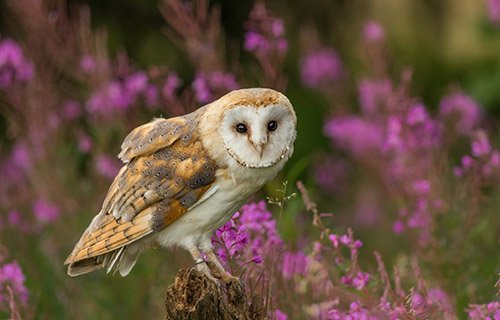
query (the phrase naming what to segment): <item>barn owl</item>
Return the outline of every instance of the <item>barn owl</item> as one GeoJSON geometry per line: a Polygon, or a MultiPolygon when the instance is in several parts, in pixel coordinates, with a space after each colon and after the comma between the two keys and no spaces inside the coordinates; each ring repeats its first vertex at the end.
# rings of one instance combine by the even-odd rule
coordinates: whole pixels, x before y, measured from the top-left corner
{"type": "Polygon", "coordinates": [[[157,246],[168,247],[179,246],[188,250],[201,269],[213,278],[229,281],[234,278],[225,271],[212,250],[211,236],[215,230],[225,223],[242,204],[280,171],[293,152],[293,146],[296,136],[296,115],[290,102],[283,94],[270,89],[252,88],[232,91],[221,98],[189,114],[168,119],[156,119],[133,130],[124,140],[119,157],[124,164],[111,185],[100,211],[94,218],[65,262],[70,276],[77,276],[102,268],[110,272],[118,271],[122,276],[126,276],[134,266],[140,253],[150,247],[157,246]]]}

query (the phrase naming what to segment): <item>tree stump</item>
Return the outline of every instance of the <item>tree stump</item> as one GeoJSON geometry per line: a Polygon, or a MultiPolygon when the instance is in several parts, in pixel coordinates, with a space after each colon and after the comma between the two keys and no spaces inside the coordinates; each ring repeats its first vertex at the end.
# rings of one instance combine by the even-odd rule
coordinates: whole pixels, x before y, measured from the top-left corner
{"type": "Polygon", "coordinates": [[[201,319],[206,320],[230,320],[265,319],[262,298],[255,296],[250,296],[242,291],[243,287],[235,283],[227,285],[220,283],[216,283],[210,279],[202,272],[192,267],[192,269],[181,269],[177,274],[174,283],[167,288],[165,303],[166,310],[165,319],[186,320],[188,319],[193,320],[201,319]]]}

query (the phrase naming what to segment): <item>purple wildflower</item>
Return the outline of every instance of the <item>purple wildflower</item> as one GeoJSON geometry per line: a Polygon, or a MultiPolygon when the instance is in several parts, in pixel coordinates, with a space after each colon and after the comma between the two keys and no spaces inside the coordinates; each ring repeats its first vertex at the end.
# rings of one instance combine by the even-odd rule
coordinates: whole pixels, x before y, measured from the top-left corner
{"type": "Polygon", "coordinates": [[[299,251],[294,253],[286,251],[283,256],[282,274],[285,279],[291,279],[296,275],[300,275],[304,276],[307,272],[308,268],[308,257],[304,253],[299,251]]]}
{"type": "Polygon", "coordinates": [[[492,148],[490,144],[488,136],[483,132],[479,132],[474,140],[472,141],[471,146],[471,152],[474,157],[478,158],[489,155],[491,153],[492,149],[492,148]]]}
{"type": "MultiPolygon", "coordinates": [[[[215,234],[212,238],[212,243],[216,244],[217,252],[223,263],[227,263],[230,258],[239,258],[241,254],[246,246],[248,242],[248,235],[245,226],[238,223],[238,219],[240,215],[237,211],[233,216],[227,223],[217,230],[215,234]]],[[[258,258],[254,262],[258,263],[258,258]]]]}
{"type": "Polygon", "coordinates": [[[340,191],[345,184],[348,174],[350,168],[347,162],[333,157],[327,157],[326,159],[322,159],[314,163],[314,180],[321,190],[326,191],[340,191]]]}
{"type": "Polygon", "coordinates": [[[96,70],[96,63],[94,59],[94,58],[89,55],[85,55],[81,58],[80,63],[80,68],[86,73],[90,73],[96,70]]]}
{"type": "Polygon", "coordinates": [[[355,289],[360,290],[361,290],[367,285],[369,281],[371,276],[368,273],[360,271],[358,272],[357,272],[355,277],[352,280],[352,285],[355,289]]]}
{"type": "Polygon", "coordinates": [[[389,79],[375,80],[370,80],[366,79],[361,81],[358,87],[359,100],[363,113],[368,114],[366,115],[374,114],[381,111],[383,107],[391,95],[393,91],[392,84],[389,79]]]}
{"type": "Polygon", "coordinates": [[[19,168],[23,170],[27,170],[31,167],[32,163],[32,160],[29,153],[28,149],[25,144],[21,143],[17,143],[14,147],[11,154],[11,159],[14,164],[19,168]]]}
{"type": "Polygon", "coordinates": [[[383,28],[378,22],[374,21],[369,21],[364,25],[363,30],[363,39],[367,42],[373,43],[377,43],[383,41],[385,37],[385,32],[383,28]]]}
{"type": "Polygon", "coordinates": [[[195,78],[193,82],[192,87],[195,93],[197,101],[202,104],[207,103],[213,100],[217,97],[227,92],[238,88],[239,86],[233,74],[231,73],[225,73],[218,71],[208,73],[198,73],[195,78]]]}
{"type": "Polygon", "coordinates": [[[182,85],[182,81],[177,75],[175,72],[170,72],[167,77],[164,85],[162,90],[162,94],[165,98],[169,98],[174,96],[175,91],[182,85]]]}
{"type": "Polygon", "coordinates": [[[393,224],[393,229],[394,233],[398,234],[402,234],[405,230],[405,226],[403,222],[400,220],[396,220],[393,224]]]}
{"type": "Polygon", "coordinates": [[[301,64],[301,79],[303,84],[312,88],[320,88],[331,83],[333,81],[338,80],[342,77],[343,71],[342,64],[338,55],[335,50],[327,48],[329,49],[323,49],[319,51],[311,53],[303,58],[301,64]]]}
{"type": "Polygon", "coordinates": [[[270,46],[267,41],[267,40],[264,36],[259,33],[252,31],[250,31],[245,34],[244,46],[245,50],[246,50],[250,52],[256,52],[254,51],[264,52],[268,51],[270,46]]]}
{"type": "Polygon", "coordinates": [[[256,252],[262,252],[263,248],[259,247],[265,243],[271,246],[283,245],[283,241],[277,231],[276,224],[276,220],[273,219],[271,212],[266,209],[266,201],[262,200],[256,203],[250,203],[243,206],[240,211],[241,215],[240,221],[247,229],[251,235],[251,245],[256,252]]]}
{"type": "Polygon", "coordinates": [[[158,103],[158,96],[159,98],[158,88],[154,85],[149,84],[151,85],[146,86],[148,87],[144,90],[144,94],[143,92],[145,102],[148,107],[153,107],[157,105],[158,103]]]}
{"type": "Polygon", "coordinates": [[[286,314],[285,313],[278,309],[276,309],[274,313],[274,319],[277,320],[287,320],[288,318],[286,314]]]}
{"type": "Polygon", "coordinates": [[[333,140],[340,147],[350,151],[357,156],[381,148],[383,139],[382,129],[377,125],[360,117],[354,116],[345,116],[331,119],[325,124],[324,129],[325,134],[333,140]]]}
{"type": "Polygon", "coordinates": [[[480,305],[478,304],[471,304],[467,310],[469,317],[473,320],[481,320],[486,319],[495,320],[500,319],[500,302],[494,301],[489,303],[480,305]]]}
{"type": "Polygon", "coordinates": [[[451,118],[451,120],[455,125],[455,130],[462,135],[469,135],[477,126],[481,118],[481,109],[477,103],[469,96],[462,92],[457,92],[443,97],[439,105],[439,111],[441,115],[447,118],[451,118]]]}
{"type": "Polygon", "coordinates": [[[98,173],[107,178],[110,180],[114,179],[114,178],[117,174],[120,168],[120,164],[114,157],[107,155],[99,155],[97,159],[96,160],[96,168],[98,173]]]}
{"type": "Polygon", "coordinates": [[[431,188],[431,185],[429,181],[425,179],[421,179],[414,181],[412,185],[413,191],[417,194],[421,195],[425,195],[429,193],[431,188]]]}
{"type": "Polygon", "coordinates": [[[40,222],[45,223],[50,222],[55,220],[59,217],[60,213],[59,208],[53,204],[52,204],[48,202],[44,199],[38,199],[33,205],[33,211],[35,215],[35,216],[40,222]]]}
{"type": "Polygon", "coordinates": [[[62,106],[62,112],[64,119],[69,120],[74,120],[81,116],[82,114],[82,110],[81,105],[78,101],[74,100],[70,100],[65,102],[62,106]]]}
{"type": "Polygon", "coordinates": [[[10,39],[5,39],[0,42],[0,88],[5,88],[11,86],[14,81],[25,82],[33,78],[34,68],[33,64],[24,57],[21,47],[17,43],[10,39]]]}
{"type": "Polygon", "coordinates": [[[439,306],[441,310],[442,310],[446,313],[453,314],[454,312],[454,308],[451,302],[450,297],[447,292],[442,289],[438,287],[433,287],[427,291],[427,295],[428,295],[430,301],[434,304],[439,306]]]}
{"type": "Polygon", "coordinates": [[[106,115],[113,111],[122,110],[126,109],[130,107],[134,101],[133,95],[127,91],[121,82],[117,81],[112,81],[104,88],[93,93],[89,100],[87,102],[87,107],[90,113],[100,113],[106,115]]]}
{"type": "Polygon", "coordinates": [[[408,124],[408,125],[412,126],[423,123],[429,119],[429,116],[424,105],[420,103],[418,103],[410,106],[406,116],[406,120],[408,124]]]}
{"type": "Polygon", "coordinates": [[[147,74],[143,71],[138,71],[128,76],[125,80],[125,89],[128,93],[133,95],[137,95],[144,92],[147,89],[148,85],[148,78],[147,74]]]}
{"type": "Polygon", "coordinates": [[[25,280],[25,277],[19,264],[15,260],[14,262],[8,263],[0,267],[0,304],[5,303],[9,299],[6,287],[9,286],[12,288],[15,294],[20,300],[24,305],[28,300],[28,291],[24,284],[25,280]]]}
{"type": "Polygon", "coordinates": [[[499,24],[500,22],[500,1],[498,0],[487,0],[487,5],[489,17],[490,21],[496,24],[499,24]]]}
{"type": "Polygon", "coordinates": [[[222,261],[226,262],[233,258],[241,263],[245,263],[251,261],[258,264],[261,263],[264,256],[269,255],[268,251],[283,245],[283,240],[280,238],[276,229],[276,221],[272,218],[272,214],[267,210],[265,201],[261,201],[257,203],[250,203],[245,205],[223,226],[217,230],[212,240],[216,250],[222,261]]]}
{"type": "Polygon", "coordinates": [[[81,152],[85,154],[89,152],[92,148],[93,144],[93,142],[90,136],[86,134],[83,133],[78,136],[78,148],[81,152]]]}
{"type": "Polygon", "coordinates": [[[9,211],[7,216],[8,222],[10,225],[15,226],[20,226],[23,222],[21,215],[17,210],[11,210],[13,211],[9,211]]]}
{"type": "Polygon", "coordinates": [[[244,49],[249,52],[261,57],[269,55],[275,55],[282,56],[288,51],[288,42],[284,37],[284,33],[285,29],[283,20],[274,16],[268,11],[263,3],[257,2],[251,12],[249,21],[247,21],[247,30],[244,41],[244,49]]]}

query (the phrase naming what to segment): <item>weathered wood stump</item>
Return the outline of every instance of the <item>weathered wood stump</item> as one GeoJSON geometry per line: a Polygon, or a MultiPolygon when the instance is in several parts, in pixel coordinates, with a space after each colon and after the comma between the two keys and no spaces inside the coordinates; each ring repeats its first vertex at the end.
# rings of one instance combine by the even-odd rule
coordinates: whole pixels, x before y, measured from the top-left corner
{"type": "Polygon", "coordinates": [[[262,299],[255,296],[251,297],[243,292],[243,287],[237,283],[232,283],[227,285],[216,283],[210,279],[202,272],[194,268],[190,269],[181,269],[177,274],[174,283],[167,288],[165,303],[166,308],[165,319],[186,320],[184,319],[197,320],[230,320],[265,319],[262,299]]]}

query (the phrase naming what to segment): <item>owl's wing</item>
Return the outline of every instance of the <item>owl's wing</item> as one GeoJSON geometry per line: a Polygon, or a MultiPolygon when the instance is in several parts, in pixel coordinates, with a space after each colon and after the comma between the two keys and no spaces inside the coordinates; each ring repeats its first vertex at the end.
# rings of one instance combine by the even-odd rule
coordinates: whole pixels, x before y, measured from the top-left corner
{"type": "Polygon", "coordinates": [[[186,130],[186,125],[192,124],[190,122],[186,117],[176,117],[168,119],[158,118],[148,123],[136,128],[128,134],[121,146],[121,151],[118,156],[124,163],[128,163],[134,158],[141,155],[148,155],[162,148],[170,146],[177,141],[186,130]]]}
{"type": "Polygon", "coordinates": [[[215,163],[205,152],[196,132],[197,125],[188,119],[180,117],[171,119],[157,119],[132,131],[124,141],[120,157],[125,163],[112,184],[105,199],[101,210],[84,233],[65,263],[69,264],[68,273],[73,276],[109,266],[112,261],[111,267],[121,255],[124,247],[146,236],[162,230],[176,220],[199,202],[205,200],[214,188],[215,174],[218,168],[215,163]]]}

